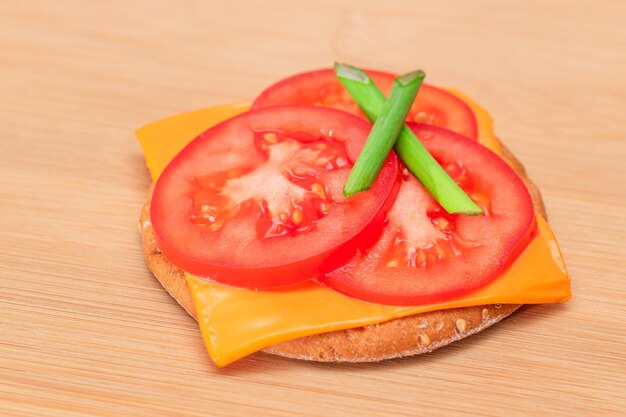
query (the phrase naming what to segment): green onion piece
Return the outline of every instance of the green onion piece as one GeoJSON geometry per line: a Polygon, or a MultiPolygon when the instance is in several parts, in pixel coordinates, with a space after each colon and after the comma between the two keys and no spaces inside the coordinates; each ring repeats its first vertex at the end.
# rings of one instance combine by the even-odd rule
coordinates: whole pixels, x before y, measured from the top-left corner
{"type": "Polygon", "coordinates": [[[392,148],[404,123],[405,119],[425,76],[422,71],[418,70],[395,79],[389,98],[385,101],[379,116],[374,123],[371,131],[350,173],[343,192],[346,197],[371,188],[392,148]]]}
{"type": "MultiPolygon", "coordinates": [[[[408,126],[404,125],[400,131],[394,146],[396,152],[405,165],[447,212],[452,214],[481,215],[483,211],[454,181],[432,156],[419,140],[408,126]]],[[[335,74],[357,104],[373,124],[381,113],[385,105],[385,97],[367,74],[358,68],[342,64],[335,63],[335,74]]]]}

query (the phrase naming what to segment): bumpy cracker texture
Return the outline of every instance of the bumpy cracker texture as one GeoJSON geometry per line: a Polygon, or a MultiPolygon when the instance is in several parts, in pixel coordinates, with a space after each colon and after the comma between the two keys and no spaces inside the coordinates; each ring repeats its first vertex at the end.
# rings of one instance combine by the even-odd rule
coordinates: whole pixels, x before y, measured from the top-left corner
{"type": "MultiPolygon", "coordinates": [[[[496,323],[514,312],[520,305],[487,305],[434,311],[396,319],[381,323],[362,327],[331,332],[296,339],[265,348],[265,352],[290,358],[328,362],[371,362],[425,353],[446,345],[478,332],[496,323]]],[[[141,213],[140,223],[144,252],[149,268],[167,291],[191,316],[197,319],[194,303],[186,282],[183,271],[171,264],[161,253],[157,246],[149,216],[149,198],[141,213]]],[[[523,166],[507,148],[503,147],[504,158],[521,177],[527,185],[537,211],[545,216],[545,209],[538,189],[527,177],[523,166]]]]}

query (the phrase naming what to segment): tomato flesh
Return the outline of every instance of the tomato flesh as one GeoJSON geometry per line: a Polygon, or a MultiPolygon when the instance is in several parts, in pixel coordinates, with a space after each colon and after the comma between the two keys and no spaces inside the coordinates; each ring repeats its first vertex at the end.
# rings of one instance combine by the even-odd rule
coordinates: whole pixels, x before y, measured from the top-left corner
{"type": "Polygon", "coordinates": [[[388,214],[381,237],[371,248],[356,256],[344,266],[326,275],[322,281],[334,289],[359,299],[389,305],[416,305],[446,301],[463,295],[483,286],[495,278],[527,245],[534,229],[534,210],[531,198],[523,182],[512,169],[491,151],[466,138],[446,130],[422,124],[408,124],[432,154],[457,183],[484,209],[485,215],[479,216],[452,215],[445,212],[416,179],[404,169],[398,196],[388,214]]]}
{"type": "MultiPolygon", "coordinates": [[[[334,108],[366,118],[345,89],[337,79],[332,69],[324,69],[298,74],[280,81],[263,91],[253,103],[252,108],[262,108],[276,105],[307,104],[334,108]]],[[[407,122],[415,122],[428,124],[445,128],[477,141],[477,124],[474,114],[467,104],[457,97],[441,89],[427,84],[423,84],[407,116],[407,122]]],[[[387,96],[391,90],[395,75],[383,72],[368,70],[367,72],[378,87],[387,96]]]]}
{"type": "Polygon", "coordinates": [[[347,200],[342,193],[343,185],[371,127],[368,123],[352,115],[331,109],[308,106],[288,106],[267,108],[249,112],[228,120],[204,132],[179,153],[166,168],[156,183],[151,204],[151,216],[158,245],[165,257],[183,270],[224,283],[249,288],[270,288],[288,285],[316,277],[341,265],[361,247],[376,239],[382,229],[385,213],[394,197],[398,181],[396,156],[391,153],[372,189],[347,200]]]}

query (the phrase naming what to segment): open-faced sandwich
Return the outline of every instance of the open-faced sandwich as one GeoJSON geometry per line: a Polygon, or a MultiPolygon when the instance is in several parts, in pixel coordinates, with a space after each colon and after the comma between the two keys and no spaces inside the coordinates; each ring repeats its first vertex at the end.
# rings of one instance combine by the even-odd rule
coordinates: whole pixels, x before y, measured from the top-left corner
{"type": "Polygon", "coordinates": [[[252,102],[224,105],[177,115],[140,128],[137,133],[154,183],[139,222],[148,266],[165,288],[198,321],[209,355],[219,367],[260,350],[287,357],[320,361],[367,362],[427,352],[482,330],[514,312],[521,304],[563,302],[570,298],[569,279],[556,241],[549,227],[539,191],[527,177],[522,166],[493,135],[491,118],[482,108],[458,91],[422,84],[423,74],[420,70],[400,77],[336,64],[335,70],[318,70],[289,77],[268,88],[252,102]]]}

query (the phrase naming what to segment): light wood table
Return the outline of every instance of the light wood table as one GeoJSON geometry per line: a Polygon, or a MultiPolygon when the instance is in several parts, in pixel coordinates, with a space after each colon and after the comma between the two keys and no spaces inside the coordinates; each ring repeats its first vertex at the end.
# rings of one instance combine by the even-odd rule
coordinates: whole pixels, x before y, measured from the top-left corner
{"type": "Polygon", "coordinates": [[[0,416],[301,416],[552,415],[617,415],[626,411],[626,1],[354,1],[259,2],[223,1],[4,1],[0,2],[0,416]],[[253,97],[266,85],[293,72],[332,65],[334,60],[400,72],[422,67],[431,83],[461,88],[488,108],[495,117],[497,132],[522,161],[541,188],[573,280],[574,299],[566,305],[529,306],[492,329],[429,355],[366,365],[313,364],[257,354],[224,369],[215,369],[205,352],[196,323],[170,298],[145,268],[136,221],[150,182],[133,131],[143,124],[178,112],[253,97]]]}

